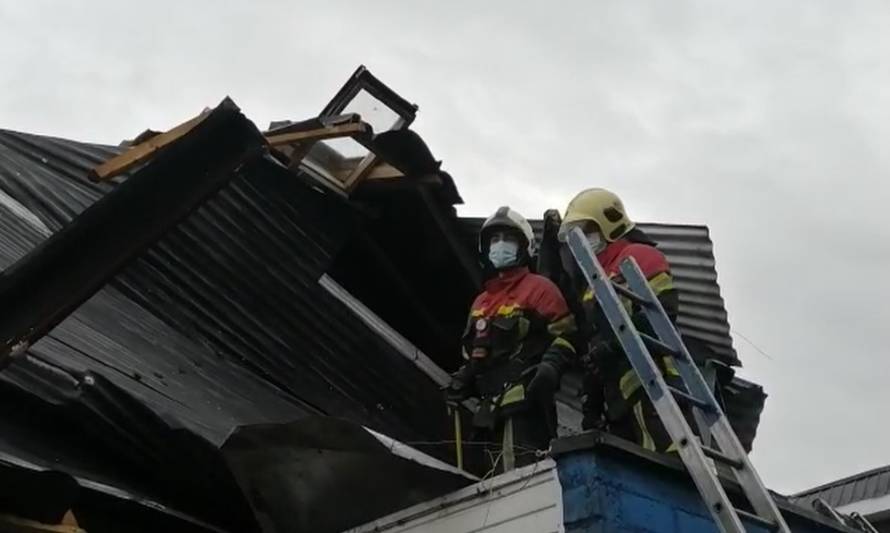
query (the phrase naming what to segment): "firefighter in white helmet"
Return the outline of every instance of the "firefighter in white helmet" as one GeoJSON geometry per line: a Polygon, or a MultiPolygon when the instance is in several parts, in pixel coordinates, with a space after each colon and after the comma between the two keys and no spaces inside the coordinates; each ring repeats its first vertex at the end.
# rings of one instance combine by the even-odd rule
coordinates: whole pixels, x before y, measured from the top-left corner
{"type": "Polygon", "coordinates": [[[556,415],[553,395],[558,388],[562,371],[575,352],[565,336],[575,331],[574,320],[558,287],[547,278],[530,272],[529,266],[535,251],[534,233],[526,219],[508,207],[502,207],[485,221],[479,234],[478,250],[487,275],[483,290],[472,304],[463,340],[465,364],[454,376],[448,392],[452,402],[474,396],[480,399],[480,408],[473,418],[474,439],[492,442],[501,453],[492,455],[501,459],[495,467],[505,470],[536,459],[529,451],[545,449],[556,435],[556,415]]]}

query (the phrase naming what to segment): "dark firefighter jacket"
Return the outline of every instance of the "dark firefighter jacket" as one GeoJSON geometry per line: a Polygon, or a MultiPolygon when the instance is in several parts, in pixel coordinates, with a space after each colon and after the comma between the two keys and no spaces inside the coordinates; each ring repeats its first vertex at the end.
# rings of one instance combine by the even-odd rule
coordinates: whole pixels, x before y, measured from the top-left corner
{"type": "Polygon", "coordinates": [[[471,392],[482,400],[476,425],[491,425],[499,415],[508,415],[528,407],[526,400],[526,387],[533,376],[539,363],[551,364],[560,372],[574,356],[575,350],[565,337],[575,331],[575,322],[558,287],[547,278],[530,272],[527,267],[518,267],[498,274],[484,283],[484,290],[472,304],[463,340],[464,357],[469,359],[456,376],[469,386],[471,392]]]}
{"type": "MultiPolygon", "coordinates": [[[[604,401],[607,419],[614,421],[629,415],[629,410],[645,396],[638,377],[614,339],[611,329],[599,307],[591,288],[585,286],[581,291],[580,304],[584,316],[582,336],[587,339],[591,357],[587,361],[590,371],[598,375],[604,397],[598,399],[596,392],[588,390],[588,398],[585,404],[585,410],[595,412],[603,407],[594,404],[604,401]]],[[[664,255],[652,245],[620,239],[608,245],[597,257],[609,277],[619,283],[623,283],[620,268],[621,262],[630,257],[634,258],[670,318],[675,320],[678,308],[678,293],[674,287],[669,265],[664,255]]],[[[621,299],[638,329],[651,335],[652,329],[639,307],[626,298],[621,299]]],[[[652,354],[665,377],[669,380],[679,375],[671,356],[652,354]]]]}

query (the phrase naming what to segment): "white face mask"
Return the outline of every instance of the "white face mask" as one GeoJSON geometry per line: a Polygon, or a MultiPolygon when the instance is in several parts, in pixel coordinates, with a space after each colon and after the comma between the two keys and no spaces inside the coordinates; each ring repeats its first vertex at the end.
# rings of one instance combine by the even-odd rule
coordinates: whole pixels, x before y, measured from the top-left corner
{"type": "Polygon", "coordinates": [[[518,244],[514,242],[504,241],[497,241],[490,245],[488,257],[492,264],[496,269],[500,269],[516,263],[518,256],[518,244]]]}
{"type": "Polygon", "coordinates": [[[594,232],[586,234],[588,242],[593,250],[594,254],[598,254],[603,251],[607,247],[607,243],[602,237],[599,232],[594,232]]]}

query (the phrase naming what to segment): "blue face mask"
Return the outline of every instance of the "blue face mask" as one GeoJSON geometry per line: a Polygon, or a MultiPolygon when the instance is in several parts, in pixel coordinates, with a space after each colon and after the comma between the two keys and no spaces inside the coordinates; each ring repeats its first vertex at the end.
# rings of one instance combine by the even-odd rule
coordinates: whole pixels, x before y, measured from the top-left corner
{"type": "Polygon", "coordinates": [[[492,264],[496,269],[500,269],[516,263],[518,258],[518,244],[513,242],[501,241],[490,244],[488,257],[492,264]]]}

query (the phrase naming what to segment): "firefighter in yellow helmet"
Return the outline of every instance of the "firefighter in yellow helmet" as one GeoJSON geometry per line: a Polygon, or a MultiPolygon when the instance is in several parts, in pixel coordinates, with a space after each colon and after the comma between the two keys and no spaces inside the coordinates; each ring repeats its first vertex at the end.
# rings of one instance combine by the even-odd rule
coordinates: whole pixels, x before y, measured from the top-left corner
{"type": "MultiPolygon", "coordinates": [[[[573,305],[580,331],[580,345],[586,346],[586,352],[581,358],[585,367],[584,383],[583,428],[604,428],[654,451],[671,451],[672,441],[663,427],[637,376],[616,340],[590,288],[580,275],[574,260],[567,265],[575,301],[573,305]]],[[[569,203],[557,234],[558,241],[564,242],[572,228],[581,227],[606,274],[618,282],[622,282],[619,266],[626,258],[634,257],[671,319],[675,319],[678,307],[678,294],[674,287],[669,262],[651,240],[635,227],[619,197],[606,189],[592,188],[580,192],[569,203]]],[[[656,356],[656,361],[667,381],[678,385],[678,374],[672,358],[656,356]]],[[[640,309],[627,302],[634,324],[644,332],[653,333],[640,309]]]]}

